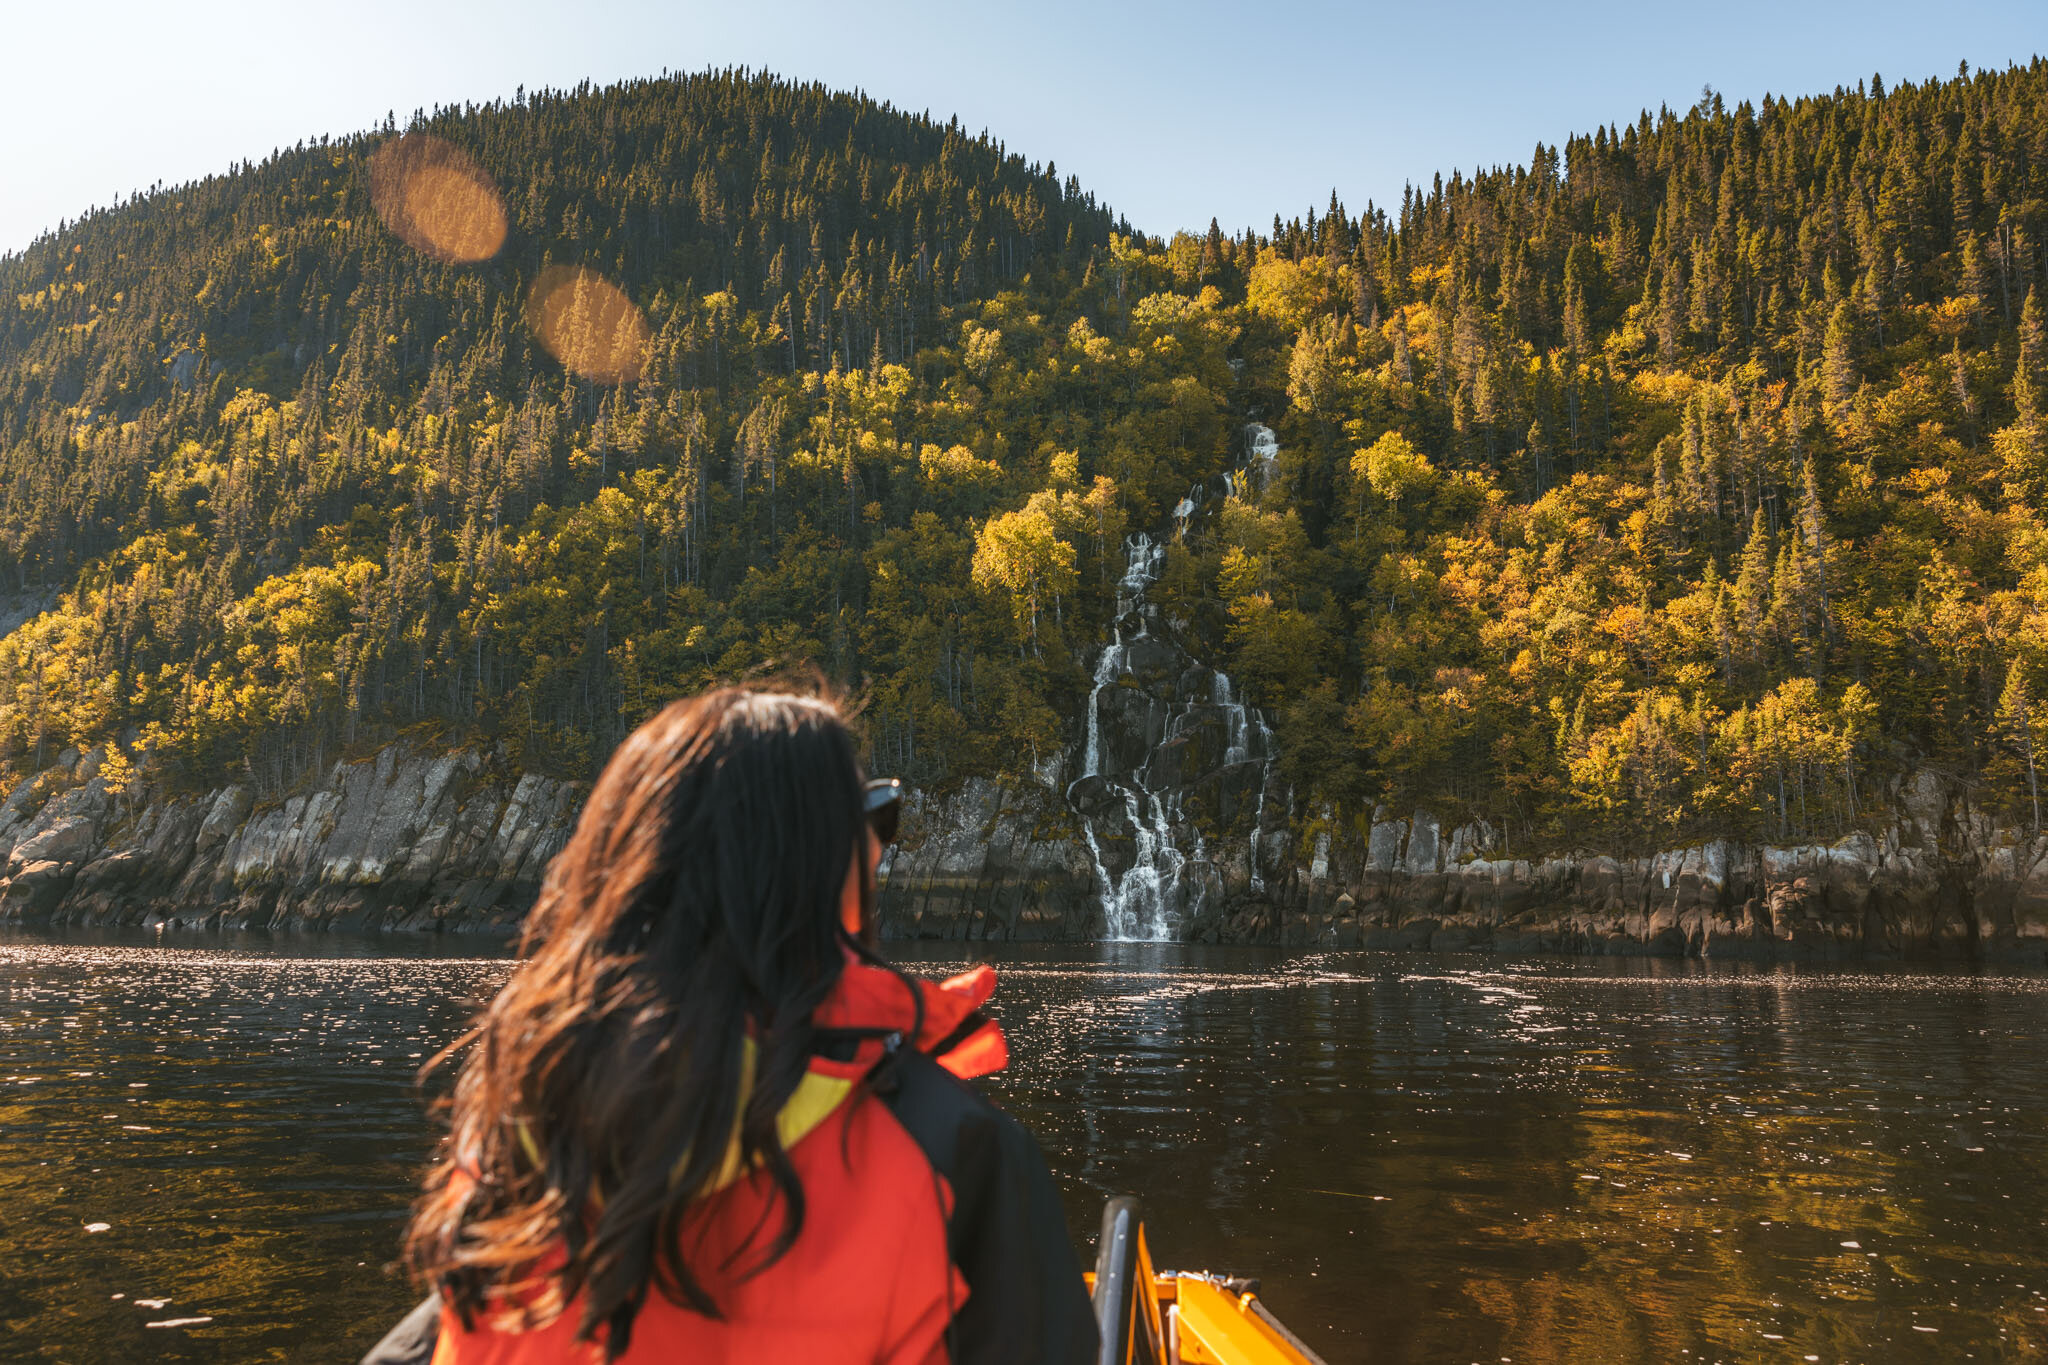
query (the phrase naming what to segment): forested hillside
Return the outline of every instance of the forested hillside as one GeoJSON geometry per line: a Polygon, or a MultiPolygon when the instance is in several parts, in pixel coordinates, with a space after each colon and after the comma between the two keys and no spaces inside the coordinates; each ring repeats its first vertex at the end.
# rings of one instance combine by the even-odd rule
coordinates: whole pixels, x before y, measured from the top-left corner
{"type": "Polygon", "coordinates": [[[268,792],[396,736],[481,745],[513,767],[582,775],[633,722],[674,693],[798,657],[868,690],[874,765],[927,783],[1035,768],[1075,741],[1130,529],[1166,530],[1172,506],[1241,462],[1247,418],[1278,429],[1281,476],[1190,521],[1151,595],[1274,715],[1297,810],[1355,818],[1382,801],[1486,818],[1535,844],[1645,843],[1704,833],[1830,836],[1872,816],[1896,774],[1935,767],[2031,823],[2035,740],[2048,715],[2048,495],[2048,62],[2026,68],[1727,109],[1719,99],[1536,149],[1528,166],[1441,181],[1392,205],[1157,240],[1131,230],[1070,180],[959,129],[813,88],[729,73],[546,95],[414,120],[477,164],[503,203],[504,243],[487,253],[438,252],[373,202],[371,163],[394,127],[99,211],[0,264],[0,576],[42,613],[0,642],[0,761],[18,773],[91,743],[188,786],[244,775],[268,792]],[[563,365],[532,300],[562,266],[618,286],[639,315],[606,320],[626,365],[563,365]]]}
{"type": "Polygon", "coordinates": [[[1033,682],[975,663],[1009,652],[1008,623],[969,590],[974,520],[1043,483],[1045,420],[991,404],[981,390],[1000,348],[958,348],[961,321],[1001,291],[1019,320],[1080,286],[1115,224],[1075,186],[979,137],[813,87],[725,75],[553,94],[414,120],[475,157],[503,194],[508,240],[489,261],[452,265],[406,245],[372,207],[371,158],[394,130],[291,150],[255,167],[98,213],[0,266],[0,539],[6,579],[67,589],[63,605],[5,643],[5,761],[30,768],[66,744],[128,738],[190,783],[216,782],[244,765],[271,790],[404,730],[502,741],[513,764],[579,775],[661,697],[774,660],[813,657],[840,678],[884,680],[878,732],[924,774],[998,761],[1006,711],[1027,711],[1033,682]],[[563,263],[596,271],[641,304],[650,336],[638,381],[615,386],[576,377],[532,341],[522,310],[529,282],[563,263]]]}

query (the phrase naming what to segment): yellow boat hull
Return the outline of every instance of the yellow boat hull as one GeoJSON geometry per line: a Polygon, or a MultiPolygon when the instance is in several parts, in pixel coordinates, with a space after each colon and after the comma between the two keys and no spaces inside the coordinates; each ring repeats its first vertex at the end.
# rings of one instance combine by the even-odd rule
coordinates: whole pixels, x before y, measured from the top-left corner
{"type": "Polygon", "coordinates": [[[1102,1346],[1097,1365],[1324,1365],[1323,1361],[1260,1304],[1254,1283],[1215,1275],[1154,1270],[1136,1199],[1121,1197],[1110,1201],[1105,1211],[1096,1272],[1086,1276],[1101,1330],[1102,1346]]]}

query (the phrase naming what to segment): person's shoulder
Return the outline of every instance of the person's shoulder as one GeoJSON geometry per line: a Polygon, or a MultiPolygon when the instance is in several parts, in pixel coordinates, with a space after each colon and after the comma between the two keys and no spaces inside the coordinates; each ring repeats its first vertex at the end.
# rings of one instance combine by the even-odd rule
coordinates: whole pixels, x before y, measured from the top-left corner
{"type": "Polygon", "coordinates": [[[905,1052],[894,1062],[893,1088],[878,1092],[951,1192],[948,1246],[971,1291],[953,1323],[954,1360],[965,1363],[1002,1362],[1006,1365],[1064,1365],[1095,1358],[1097,1337],[1092,1308],[1068,1234],[1059,1193],[1031,1131],[976,1089],[924,1054],[905,1052]]]}
{"type": "Polygon", "coordinates": [[[905,1049],[890,1062],[890,1084],[879,1096],[937,1169],[957,1183],[965,1163],[979,1164],[1038,1150],[1030,1132],[969,1082],[961,1079],[926,1054],[905,1049]]]}

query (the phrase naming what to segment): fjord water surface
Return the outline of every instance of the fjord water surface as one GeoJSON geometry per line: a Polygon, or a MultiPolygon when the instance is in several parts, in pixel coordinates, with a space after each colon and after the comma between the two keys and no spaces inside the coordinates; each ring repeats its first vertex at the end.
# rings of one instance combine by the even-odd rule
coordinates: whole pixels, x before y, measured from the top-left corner
{"type": "MultiPolygon", "coordinates": [[[[1004,951],[998,1004],[1016,1060],[992,1090],[1040,1134],[1085,1249],[1106,1193],[1143,1195],[1160,1262],[1258,1275],[1275,1310],[1332,1361],[2019,1360],[2047,1351],[2048,977],[1891,969],[1807,969],[1108,946],[1004,951]]],[[[411,1076],[509,969],[503,960],[360,940],[15,936],[0,939],[0,1356],[24,1360],[351,1361],[413,1297],[386,1269],[429,1131],[411,1076]]],[[[960,950],[897,948],[925,971],[963,965],[960,950]]]]}

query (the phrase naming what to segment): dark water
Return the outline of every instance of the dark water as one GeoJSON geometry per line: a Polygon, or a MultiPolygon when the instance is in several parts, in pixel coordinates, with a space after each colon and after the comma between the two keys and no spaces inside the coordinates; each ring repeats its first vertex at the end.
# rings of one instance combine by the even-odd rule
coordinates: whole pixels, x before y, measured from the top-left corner
{"type": "MultiPolygon", "coordinates": [[[[1124,947],[1007,954],[1000,1003],[1018,1061],[996,1091],[1039,1132],[1066,1190],[1076,1236],[1090,1239],[1105,1193],[1134,1190],[1147,1200],[1161,1262],[1262,1275],[1270,1304],[1331,1361],[2035,1360],[2048,1351],[2048,978],[1890,971],[1749,969],[1364,954],[1298,955],[1124,947]]],[[[426,956],[350,940],[45,940],[13,936],[0,950],[0,1359],[61,1361],[350,1361],[412,1298],[385,1270],[427,1132],[410,1074],[507,970],[503,961],[426,956]]]]}

